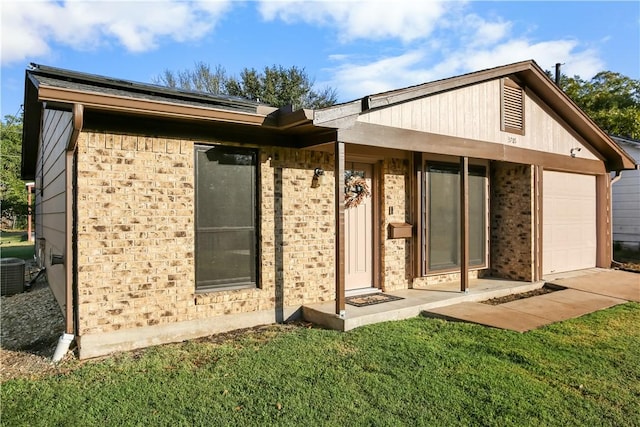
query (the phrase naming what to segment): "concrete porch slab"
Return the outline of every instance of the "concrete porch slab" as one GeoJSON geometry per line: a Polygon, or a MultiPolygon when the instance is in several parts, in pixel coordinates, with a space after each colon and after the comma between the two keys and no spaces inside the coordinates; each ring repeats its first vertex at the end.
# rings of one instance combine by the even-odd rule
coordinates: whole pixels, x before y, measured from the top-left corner
{"type": "Polygon", "coordinates": [[[640,274],[621,270],[600,270],[593,273],[579,275],[561,276],[546,282],[560,286],[613,297],[623,299],[630,301],[640,302],[640,274]]]}
{"type": "Polygon", "coordinates": [[[421,289],[406,289],[384,293],[405,298],[400,300],[362,307],[346,305],[346,314],[344,318],[340,318],[335,312],[335,301],[330,301],[303,306],[303,318],[307,321],[335,330],[346,331],[365,325],[395,320],[400,320],[418,316],[427,310],[463,302],[472,302],[501,297],[508,295],[530,291],[540,288],[545,283],[541,282],[531,283],[487,278],[471,280],[468,292],[464,293],[460,291],[460,285],[457,281],[421,289]]]}
{"type": "Polygon", "coordinates": [[[536,329],[542,326],[580,316],[626,302],[625,300],[595,294],[588,292],[570,289],[566,289],[548,294],[526,298],[498,305],[491,305],[480,303],[462,303],[430,310],[424,313],[425,316],[465,321],[480,324],[497,328],[523,332],[536,329]]]}
{"type": "Polygon", "coordinates": [[[342,318],[335,314],[335,301],[303,306],[303,316],[305,320],[336,330],[347,331],[364,325],[425,315],[471,322],[499,328],[523,332],[555,322],[577,317],[631,300],[640,302],[640,275],[625,271],[594,268],[585,270],[556,274],[552,277],[545,277],[545,281],[533,283],[518,282],[495,279],[479,279],[472,281],[468,293],[459,292],[459,283],[449,283],[425,289],[407,289],[388,293],[405,299],[363,307],[346,306],[346,316],[342,318]],[[477,302],[508,295],[527,292],[542,287],[546,282],[567,289],[497,305],[482,304],[477,302]]]}
{"type": "Polygon", "coordinates": [[[535,297],[518,300],[503,304],[501,306],[546,319],[551,323],[581,316],[590,312],[610,307],[624,302],[624,300],[616,299],[587,293],[570,289],[566,289],[549,294],[542,295],[535,297]]]}
{"type": "Polygon", "coordinates": [[[522,332],[538,328],[551,322],[549,319],[544,318],[515,309],[498,305],[491,305],[473,302],[474,303],[461,303],[425,311],[423,315],[427,317],[431,317],[442,318],[447,320],[462,321],[484,325],[502,329],[507,329],[522,332]]]}

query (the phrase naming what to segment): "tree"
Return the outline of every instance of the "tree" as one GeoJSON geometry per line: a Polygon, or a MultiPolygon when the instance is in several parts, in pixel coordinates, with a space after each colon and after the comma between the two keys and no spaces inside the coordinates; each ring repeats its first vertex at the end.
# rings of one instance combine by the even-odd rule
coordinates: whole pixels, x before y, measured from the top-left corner
{"type": "Polygon", "coordinates": [[[590,81],[582,80],[579,76],[569,77],[562,75],[560,81],[560,88],[607,133],[618,136],[640,139],[640,80],[635,80],[618,73],[607,71],[602,71],[594,76],[590,81]]]}
{"type": "Polygon", "coordinates": [[[328,88],[318,91],[313,88],[315,82],[310,79],[304,68],[293,67],[287,68],[280,66],[265,67],[262,72],[252,69],[244,68],[240,73],[239,77],[229,77],[222,66],[218,65],[212,70],[210,66],[202,62],[197,62],[194,70],[187,70],[175,72],[166,69],[162,75],[154,79],[154,83],[174,88],[193,90],[219,95],[236,96],[258,101],[276,107],[291,105],[294,110],[301,108],[321,108],[333,105],[337,100],[336,89],[328,88]]]}
{"type": "Polygon", "coordinates": [[[202,62],[196,62],[194,70],[186,70],[175,72],[166,69],[162,74],[154,79],[154,83],[172,88],[177,88],[186,90],[203,92],[217,95],[222,94],[226,94],[226,87],[227,78],[225,70],[219,65],[212,70],[210,66],[202,62]]]}
{"type": "Polygon", "coordinates": [[[16,117],[7,115],[0,125],[1,143],[0,149],[2,162],[0,168],[1,216],[3,220],[9,220],[13,223],[14,227],[17,225],[16,220],[20,219],[24,220],[28,212],[27,193],[25,182],[20,179],[22,138],[22,117],[16,117]]]}

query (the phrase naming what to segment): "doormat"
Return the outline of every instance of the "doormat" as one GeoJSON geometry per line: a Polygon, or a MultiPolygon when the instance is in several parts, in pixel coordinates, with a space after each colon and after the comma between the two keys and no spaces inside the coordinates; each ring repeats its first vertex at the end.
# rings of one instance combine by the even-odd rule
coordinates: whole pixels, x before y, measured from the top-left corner
{"type": "Polygon", "coordinates": [[[347,297],[345,301],[347,304],[352,305],[358,307],[362,307],[377,304],[404,299],[404,298],[381,293],[374,293],[376,294],[363,295],[357,296],[347,297]]]}

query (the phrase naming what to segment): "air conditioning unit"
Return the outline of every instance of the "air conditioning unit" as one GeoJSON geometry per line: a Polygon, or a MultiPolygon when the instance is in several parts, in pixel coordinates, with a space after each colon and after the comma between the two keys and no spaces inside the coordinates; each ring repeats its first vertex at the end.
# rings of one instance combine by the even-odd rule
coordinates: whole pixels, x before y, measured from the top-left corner
{"type": "Polygon", "coordinates": [[[0,261],[0,293],[2,296],[15,294],[24,292],[25,288],[25,261],[17,258],[2,258],[0,261]]]}

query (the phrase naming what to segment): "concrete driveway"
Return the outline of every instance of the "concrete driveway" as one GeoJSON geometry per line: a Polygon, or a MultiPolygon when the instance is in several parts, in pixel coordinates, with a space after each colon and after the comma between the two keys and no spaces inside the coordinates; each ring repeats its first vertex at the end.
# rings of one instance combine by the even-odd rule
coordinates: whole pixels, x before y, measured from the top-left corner
{"type": "Polygon", "coordinates": [[[428,310],[423,315],[434,317],[470,322],[498,328],[524,332],[552,323],[573,318],[630,301],[640,302],[640,274],[617,270],[594,269],[581,272],[571,272],[546,281],[546,283],[561,287],[566,289],[542,295],[521,299],[498,305],[491,305],[475,302],[466,302],[428,310]]]}

